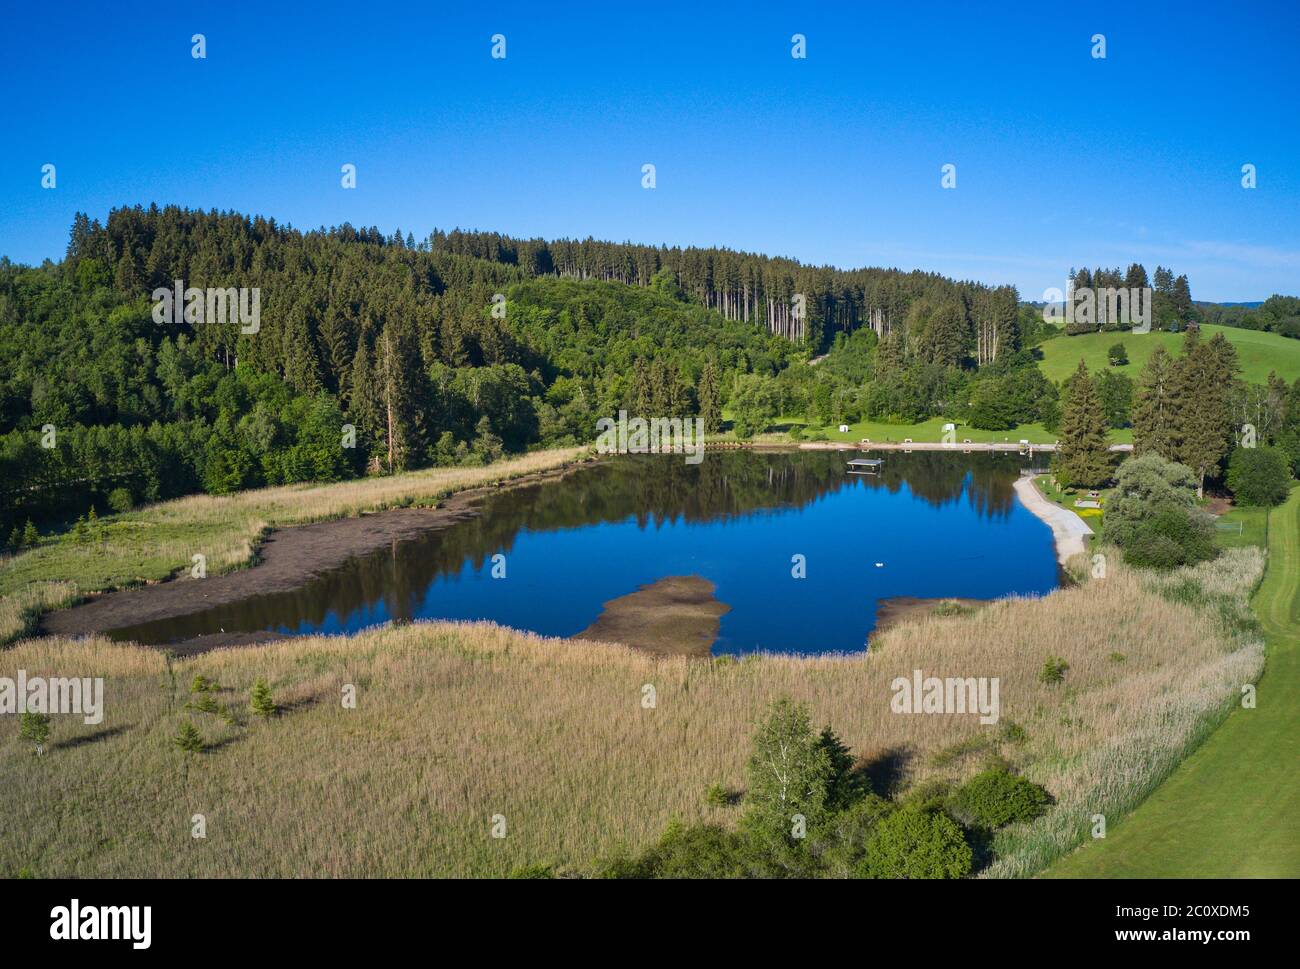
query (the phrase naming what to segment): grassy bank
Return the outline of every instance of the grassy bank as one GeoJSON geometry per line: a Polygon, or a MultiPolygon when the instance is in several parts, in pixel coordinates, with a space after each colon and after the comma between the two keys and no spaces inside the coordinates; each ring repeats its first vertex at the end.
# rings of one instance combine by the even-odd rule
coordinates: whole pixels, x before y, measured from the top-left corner
{"type": "Polygon", "coordinates": [[[205,555],[207,572],[213,575],[250,564],[259,538],[273,528],[344,517],[383,509],[433,503],[452,493],[558,468],[577,460],[586,450],[574,448],[539,452],[478,468],[437,468],[386,477],[367,478],[327,485],[296,485],[246,491],[227,496],[196,495],[101,519],[94,534],[80,541],[71,533],[43,540],[40,547],[0,560],[0,646],[29,631],[33,615],[91,592],[163,580],[190,566],[195,553],[205,555]]]}
{"type": "Polygon", "coordinates": [[[1170,778],[1128,818],[1112,828],[1104,841],[1092,841],[1050,869],[1054,877],[1300,877],[1300,777],[1294,767],[1300,757],[1300,491],[1297,487],[1283,506],[1271,511],[1268,526],[1268,569],[1252,603],[1267,641],[1267,667],[1259,683],[1256,709],[1237,709],[1170,778]]]}
{"type": "Polygon", "coordinates": [[[1106,579],[1039,599],[1002,601],[971,615],[932,618],[892,628],[874,641],[870,657],[771,657],[707,662],[653,658],[609,645],[548,640],[483,624],[431,624],[379,629],[350,638],[311,637],[170,662],[159,652],[99,641],[30,640],[0,654],[0,674],[99,675],[107,679],[106,719],[98,727],[56,716],[50,750],[36,758],[12,718],[0,718],[1,875],[85,876],[500,875],[521,864],[543,861],[579,868],[617,845],[642,848],[672,819],[730,821],[735,810],[705,803],[710,784],[741,788],[753,725],[771,699],[783,694],[807,702],[817,721],[832,723],[879,783],[957,780],[997,751],[1057,797],[1048,817],[1003,835],[1003,859],[993,874],[1029,873],[1078,841],[1095,811],[1115,816],[1150,790],[1260,666],[1262,647],[1249,633],[1202,605],[1218,595],[1243,599],[1262,563],[1258,550],[1240,549],[1178,581],[1205,584],[1214,594],[1173,596],[1120,566],[1106,579]],[[935,676],[995,676],[1000,678],[1001,722],[982,727],[975,716],[892,714],[890,683],[916,669],[935,676]],[[217,701],[237,712],[232,724],[216,714],[186,711],[187,685],[197,673],[221,683],[217,701]],[[266,677],[285,712],[267,722],[248,715],[248,691],[256,677],[266,677]],[[210,747],[200,755],[182,753],[171,742],[187,719],[198,725],[210,747]],[[1044,682],[1038,674],[1053,653],[1070,664],[1063,683],[1044,682]],[[206,815],[207,839],[189,837],[194,814],[206,815]],[[347,683],[359,690],[355,710],[339,702],[347,683]],[[494,814],[506,818],[507,838],[490,837],[494,814]],[[656,688],[654,709],[641,705],[646,683],[656,688]]]}

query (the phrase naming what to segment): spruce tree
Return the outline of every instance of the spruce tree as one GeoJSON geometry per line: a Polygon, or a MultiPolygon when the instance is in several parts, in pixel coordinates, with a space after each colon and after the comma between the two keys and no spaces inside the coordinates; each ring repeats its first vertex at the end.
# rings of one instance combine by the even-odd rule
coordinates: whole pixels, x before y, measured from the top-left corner
{"type": "Polygon", "coordinates": [[[702,370],[697,390],[699,415],[702,420],[705,433],[710,434],[718,432],[721,422],[721,402],[716,370],[713,361],[709,359],[702,370]]]}
{"type": "Polygon", "coordinates": [[[650,369],[644,358],[638,357],[634,365],[631,399],[632,417],[638,416],[648,418],[654,415],[654,397],[651,379],[650,369]]]}
{"type": "Polygon", "coordinates": [[[1177,452],[1176,443],[1175,379],[1177,375],[1175,362],[1164,348],[1158,346],[1149,359],[1140,376],[1132,412],[1134,456],[1154,453],[1168,460],[1174,460],[1177,452]]]}
{"type": "Polygon", "coordinates": [[[174,744],[183,751],[191,753],[198,753],[203,750],[205,743],[201,734],[192,722],[186,721],[180,728],[178,734],[173,740],[174,744]]]}
{"type": "Polygon", "coordinates": [[[274,700],[269,687],[264,678],[259,677],[255,682],[250,692],[250,707],[253,713],[264,718],[268,718],[276,713],[278,708],[274,700]]]}
{"type": "Polygon", "coordinates": [[[1110,455],[1106,438],[1107,422],[1098,391],[1082,359],[1079,366],[1070,379],[1069,393],[1063,416],[1055,461],[1055,474],[1065,487],[1100,487],[1108,481],[1112,474],[1110,455]]]}
{"type": "Polygon", "coordinates": [[[1231,448],[1231,394],[1237,368],[1236,352],[1221,333],[1204,343],[1193,330],[1187,333],[1184,342],[1184,354],[1177,367],[1176,460],[1192,469],[1198,480],[1198,498],[1203,497],[1205,479],[1214,473],[1231,448]]]}

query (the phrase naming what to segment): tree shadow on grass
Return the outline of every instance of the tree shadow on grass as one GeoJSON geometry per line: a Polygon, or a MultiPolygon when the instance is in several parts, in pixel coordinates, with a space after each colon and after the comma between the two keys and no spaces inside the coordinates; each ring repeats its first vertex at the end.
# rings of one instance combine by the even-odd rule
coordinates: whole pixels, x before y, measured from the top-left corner
{"type": "Polygon", "coordinates": [[[62,750],[68,750],[77,748],[125,733],[129,728],[125,726],[117,726],[110,728],[106,728],[56,742],[49,745],[49,751],[62,750]]]}
{"type": "Polygon", "coordinates": [[[860,760],[855,769],[855,773],[875,795],[886,798],[892,798],[902,789],[908,765],[915,755],[908,749],[901,746],[885,750],[873,758],[860,760]]]}

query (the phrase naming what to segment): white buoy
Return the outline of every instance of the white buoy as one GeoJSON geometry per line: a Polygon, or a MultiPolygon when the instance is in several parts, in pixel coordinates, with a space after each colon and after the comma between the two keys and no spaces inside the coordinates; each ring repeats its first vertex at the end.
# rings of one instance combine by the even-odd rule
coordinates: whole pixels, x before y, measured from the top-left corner
{"type": "Polygon", "coordinates": [[[885,565],[881,562],[876,562],[874,567],[881,568],[885,565]]]}

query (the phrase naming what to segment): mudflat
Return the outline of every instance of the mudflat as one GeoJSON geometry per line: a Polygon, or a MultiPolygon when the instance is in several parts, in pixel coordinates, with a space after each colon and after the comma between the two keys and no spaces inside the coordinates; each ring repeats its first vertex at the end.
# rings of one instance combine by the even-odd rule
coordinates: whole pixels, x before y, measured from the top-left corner
{"type": "Polygon", "coordinates": [[[701,576],[669,576],[643,586],[631,593],[605,602],[600,617],[591,625],[571,638],[576,639],[618,643],[661,656],[707,657],[718,634],[720,617],[730,611],[730,607],[715,598],[716,585],[701,576]]]}
{"type": "MultiPolygon", "coordinates": [[[[392,509],[273,530],[258,547],[255,562],[250,567],[201,579],[192,578],[187,571],[175,579],[138,588],[97,594],[84,603],[44,615],[38,627],[39,634],[72,637],[100,634],[143,623],[178,618],[256,596],[292,591],[345,564],[348,560],[479,516],[479,503],[490,494],[563,476],[570,468],[523,477],[497,487],[471,489],[451,495],[435,506],[392,509]]],[[[166,648],[183,655],[228,646],[249,645],[280,638],[279,633],[270,632],[209,634],[168,644],[166,648]]]]}
{"type": "Polygon", "coordinates": [[[876,624],[869,636],[874,637],[890,627],[904,622],[917,620],[933,615],[957,615],[967,613],[989,605],[992,600],[954,597],[928,598],[905,596],[895,596],[879,600],[877,605],[876,624]]]}

